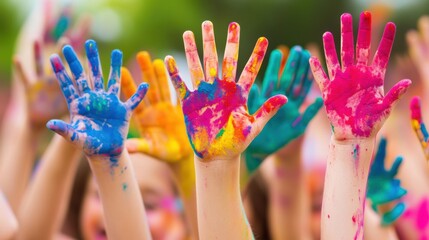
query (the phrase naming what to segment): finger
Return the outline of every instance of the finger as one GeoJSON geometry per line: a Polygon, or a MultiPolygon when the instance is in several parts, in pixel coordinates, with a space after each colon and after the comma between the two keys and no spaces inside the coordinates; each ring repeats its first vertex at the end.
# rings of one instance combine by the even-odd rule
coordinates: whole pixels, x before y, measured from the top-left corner
{"type": "Polygon", "coordinates": [[[150,104],[154,104],[158,102],[159,102],[160,98],[159,88],[158,81],[157,81],[154,69],[151,58],[148,52],[146,51],[142,51],[137,54],[137,61],[140,67],[143,74],[143,80],[149,84],[150,88],[148,91],[148,96],[147,96],[150,103],[150,104]]]}
{"type": "Polygon", "coordinates": [[[167,56],[165,59],[165,64],[171,80],[176,90],[177,95],[181,101],[187,97],[189,93],[189,91],[180,76],[179,73],[176,62],[172,56],[167,56]]]}
{"type": "Polygon", "coordinates": [[[282,58],[279,72],[278,77],[280,78],[282,74],[286,64],[287,60],[289,56],[290,50],[288,46],[284,45],[281,45],[276,48],[282,52],[282,58]]]}
{"type": "Polygon", "coordinates": [[[292,97],[290,93],[293,84],[297,77],[297,71],[299,67],[301,57],[302,53],[302,48],[299,46],[294,46],[290,52],[290,54],[286,64],[285,69],[280,79],[279,84],[279,88],[277,88],[289,97],[289,98],[292,97]]]}
{"type": "Polygon", "coordinates": [[[171,102],[170,92],[170,88],[168,84],[168,80],[166,70],[164,63],[161,59],[155,59],[153,63],[154,68],[156,77],[159,87],[160,96],[162,101],[171,102]]]}
{"type": "Polygon", "coordinates": [[[271,96],[272,96],[272,92],[277,88],[279,77],[279,72],[281,63],[282,55],[281,51],[279,50],[273,50],[271,53],[268,64],[262,83],[262,95],[267,98],[271,96]]]}
{"type": "Polygon", "coordinates": [[[126,147],[129,153],[148,153],[150,150],[150,145],[145,138],[134,138],[132,139],[127,139],[126,143],[126,147]]]}
{"type": "Polygon", "coordinates": [[[392,166],[389,171],[389,172],[392,178],[397,175],[399,168],[402,163],[403,159],[404,158],[400,156],[398,157],[397,157],[392,165],[392,166]]]}
{"type": "MultiPolygon", "coordinates": [[[[314,78],[310,68],[308,67],[306,76],[304,78],[300,91],[297,96],[295,101],[298,106],[301,106],[308,94],[314,81],[314,78]]],[[[309,62],[308,60],[307,62],[309,62]]]]}
{"type": "Polygon", "coordinates": [[[353,28],[353,24],[352,15],[348,13],[346,13],[341,16],[341,56],[342,68],[343,70],[348,67],[354,64],[354,43],[353,28]]]}
{"type": "Polygon", "coordinates": [[[276,95],[267,100],[263,104],[252,116],[255,120],[252,127],[252,131],[255,137],[262,130],[266,124],[277,112],[283,105],[287,103],[287,97],[283,95],[276,95]]]}
{"type": "Polygon", "coordinates": [[[264,37],[260,37],[257,42],[253,50],[252,54],[247,63],[239,79],[238,84],[240,86],[241,86],[246,96],[250,90],[251,86],[252,86],[260,68],[268,46],[268,40],[264,37]]]}
{"type": "Polygon", "coordinates": [[[407,90],[408,88],[411,84],[411,80],[407,79],[404,79],[395,84],[392,88],[386,95],[383,100],[383,104],[385,109],[388,110],[392,109],[396,104],[397,102],[407,90]]]}
{"type": "Polygon", "coordinates": [[[139,104],[143,99],[146,94],[147,91],[149,86],[148,85],[147,83],[141,83],[138,88],[136,92],[127,100],[125,104],[126,108],[130,110],[134,110],[139,104]]]}
{"type": "Polygon", "coordinates": [[[119,96],[120,87],[121,81],[120,74],[121,72],[123,53],[119,50],[116,49],[112,51],[111,56],[111,67],[109,76],[108,87],[108,92],[116,95],[119,96]]]}
{"type": "Polygon", "coordinates": [[[44,65],[40,41],[36,40],[34,43],[33,47],[34,49],[34,54],[35,64],[36,74],[38,78],[42,78],[44,74],[44,65]]]}
{"type": "Polygon", "coordinates": [[[326,32],[323,36],[323,41],[325,56],[327,67],[329,78],[332,79],[335,74],[340,68],[340,66],[338,60],[336,51],[335,44],[332,33],[328,32],[326,32]]]}
{"type": "Polygon", "coordinates": [[[14,56],[13,61],[13,66],[15,71],[16,71],[18,79],[20,80],[23,85],[25,89],[27,89],[29,88],[31,84],[27,74],[24,69],[23,66],[21,59],[17,56],[14,56]]]}
{"type": "Polygon", "coordinates": [[[54,71],[60,86],[62,92],[66,100],[68,105],[75,99],[79,97],[74,86],[72,81],[65,70],[65,68],[60,58],[57,54],[53,54],[52,56],[51,54],[50,60],[53,70],[54,71]]]}
{"type": "Polygon", "coordinates": [[[249,95],[248,102],[248,106],[249,112],[250,114],[254,114],[259,107],[260,107],[258,103],[259,97],[259,88],[257,84],[254,84],[251,89],[249,95]]]}
{"type": "Polygon", "coordinates": [[[429,135],[426,128],[424,123],[423,123],[421,111],[421,102],[419,97],[415,96],[411,101],[410,105],[411,115],[412,126],[422,146],[425,148],[427,147],[427,143],[429,138],[429,135]]]}
{"type": "Polygon", "coordinates": [[[79,135],[72,126],[61,120],[50,120],[46,125],[48,129],[49,129],[60,135],[68,141],[75,143],[79,141],[79,135]]]}
{"type": "Polygon", "coordinates": [[[329,82],[329,80],[326,74],[321,65],[320,61],[315,57],[311,57],[309,61],[311,70],[314,77],[318,85],[321,92],[323,93],[325,89],[329,82]]]}
{"type": "Polygon", "coordinates": [[[384,165],[386,154],[386,150],[387,142],[386,138],[382,137],[380,140],[375,158],[374,162],[373,163],[373,169],[375,168],[379,170],[384,170],[384,165]]]}
{"type": "Polygon", "coordinates": [[[103,90],[104,90],[104,86],[102,72],[99,56],[98,49],[95,41],[93,40],[87,40],[85,44],[85,47],[88,60],[89,66],[91,70],[91,76],[94,86],[94,90],[98,91],[103,90]]]}
{"type": "Polygon", "coordinates": [[[226,45],[222,68],[222,79],[226,81],[235,81],[236,76],[238,56],[239,50],[239,46],[240,28],[239,24],[235,22],[229,23],[227,41],[226,45]]]}
{"type": "Polygon", "coordinates": [[[203,53],[204,65],[205,77],[206,81],[211,83],[214,79],[218,77],[218,59],[214,34],[213,26],[212,22],[208,21],[204,21],[202,24],[203,38],[203,53]]]}
{"type": "Polygon", "coordinates": [[[423,43],[424,41],[425,46],[429,46],[429,17],[427,16],[423,16],[419,18],[418,23],[418,29],[422,37],[423,43]]]}
{"type": "Polygon", "coordinates": [[[380,73],[380,75],[384,80],[384,77],[390,55],[394,40],[396,28],[395,24],[391,22],[387,23],[381,40],[378,48],[375,54],[374,59],[372,64],[375,71],[379,73],[380,73]]]}
{"type": "MultiPolygon", "coordinates": [[[[199,57],[195,41],[194,34],[190,31],[186,31],[183,35],[184,47],[185,49],[187,62],[189,71],[190,71],[193,88],[194,89],[199,86],[200,81],[204,81],[204,75],[203,71],[199,57]]],[[[167,69],[168,71],[168,66],[167,69]]]]}
{"type": "MultiPolygon", "coordinates": [[[[137,86],[131,74],[127,68],[123,67],[121,69],[121,91],[124,95],[124,98],[127,99],[131,98],[133,95],[137,90],[137,86]]],[[[138,105],[134,111],[135,115],[143,111],[144,107],[144,102],[143,102],[138,105]]]]}
{"type": "Polygon", "coordinates": [[[426,66],[425,62],[426,63],[424,55],[425,50],[424,49],[422,40],[417,32],[413,30],[412,30],[407,33],[406,37],[409,48],[410,55],[412,58],[414,63],[422,69],[426,66]]]}
{"type": "Polygon", "coordinates": [[[85,74],[83,70],[83,68],[74,50],[70,45],[68,45],[63,48],[63,53],[72,73],[79,91],[82,94],[90,91],[90,87],[85,74]]]}
{"type": "Polygon", "coordinates": [[[301,55],[298,66],[297,67],[295,79],[291,88],[290,93],[290,97],[291,97],[295,100],[299,100],[302,95],[303,95],[302,92],[307,82],[312,82],[308,79],[309,67],[309,61],[310,55],[308,51],[304,50],[302,50],[300,55],[301,55]]]}
{"type": "Polygon", "coordinates": [[[55,42],[62,37],[67,30],[70,24],[71,19],[70,14],[71,16],[71,11],[70,6],[67,6],[66,8],[65,6],[59,17],[53,29],[52,30],[51,35],[53,38],[55,42]]]}
{"type": "Polygon", "coordinates": [[[319,97],[315,99],[315,101],[310,105],[309,105],[302,115],[293,122],[295,123],[292,123],[292,126],[302,129],[305,129],[309,123],[315,116],[323,105],[323,101],[322,98],[319,97]]]}
{"type": "Polygon", "coordinates": [[[361,12],[359,26],[357,43],[356,52],[357,64],[366,65],[368,65],[370,53],[371,39],[371,13],[367,11],[361,12]]]}

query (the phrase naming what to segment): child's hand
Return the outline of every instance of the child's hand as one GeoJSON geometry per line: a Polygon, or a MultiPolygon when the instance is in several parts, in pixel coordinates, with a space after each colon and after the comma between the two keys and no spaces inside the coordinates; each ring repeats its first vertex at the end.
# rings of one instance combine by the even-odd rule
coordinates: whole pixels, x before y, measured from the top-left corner
{"type": "MultiPolygon", "coordinates": [[[[150,56],[147,52],[141,52],[137,54],[137,60],[141,68],[143,75],[143,79],[151,86],[147,94],[147,100],[139,105],[134,112],[133,117],[141,135],[141,138],[127,140],[126,145],[129,152],[140,152],[148,154],[158,159],[168,162],[176,162],[192,155],[192,150],[187,137],[183,114],[179,104],[175,106],[171,103],[170,94],[164,62],[158,59],[152,62],[150,56]]],[[[122,68],[122,91],[127,98],[131,96],[136,90],[136,85],[130,73],[126,68],[122,68]]]]}
{"type": "Polygon", "coordinates": [[[257,85],[253,85],[249,95],[249,112],[253,113],[269,98],[277,94],[284,94],[288,97],[288,101],[267,124],[261,132],[251,143],[246,151],[246,163],[249,170],[252,171],[258,167],[264,158],[280,149],[291,141],[303,134],[308,124],[323,104],[322,98],[318,98],[301,114],[300,108],[306,97],[310,89],[312,82],[312,75],[309,71],[309,66],[308,62],[310,55],[307,51],[296,45],[291,51],[283,74],[278,72],[281,67],[282,53],[278,50],[274,50],[271,54],[263,82],[261,94],[257,85]]]}
{"type": "MultiPolygon", "coordinates": [[[[387,140],[383,137],[380,141],[377,153],[371,167],[368,180],[367,196],[371,201],[372,206],[375,211],[379,212],[378,206],[386,204],[399,199],[408,192],[400,186],[400,179],[395,178],[402,161],[402,157],[397,157],[389,170],[385,169],[385,161],[387,140]]],[[[382,225],[389,225],[399,218],[405,210],[405,205],[401,200],[391,209],[387,212],[383,213],[381,220],[382,225]]]]}
{"type": "Polygon", "coordinates": [[[218,75],[218,60],[214,37],[213,26],[211,22],[207,21],[203,23],[204,72],[201,66],[193,34],[190,30],[184,33],[184,44],[189,68],[195,90],[191,92],[185,85],[180,76],[174,59],[169,55],[165,60],[169,74],[181,100],[188,135],[196,155],[206,161],[218,159],[227,159],[239,156],[253,139],[262,129],[267,122],[287,100],[286,96],[278,95],[271,98],[254,114],[250,115],[247,108],[247,102],[248,94],[258,72],[267,48],[268,42],[266,38],[260,38],[257,42],[252,54],[239,80],[235,82],[239,40],[239,26],[236,22],[229,25],[226,49],[222,67],[222,79],[218,75]]]}
{"type": "MultiPolygon", "coordinates": [[[[22,61],[19,57],[15,57],[13,64],[20,80],[22,82],[26,92],[25,92],[27,103],[28,115],[31,125],[36,127],[40,127],[46,124],[49,119],[62,117],[66,113],[67,107],[66,103],[63,98],[59,86],[55,81],[55,77],[52,70],[48,70],[45,66],[40,42],[36,41],[34,44],[34,53],[35,71],[28,75],[24,70],[22,61]]],[[[64,44],[62,42],[58,44],[64,44]]]]}
{"type": "Polygon", "coordinates": [[[411,101],[410,105],[412,126],[421,144],[421,146],[426,158],[426,160],[429,160],[429,148],[428,144],[429,140],[429,135],[427,131],[426,127],[422,119],[421,105],[421,101],[419,96],[415,96],[411,101]]]}
{"type": "Polygon", "coordinates": [[[81,147],[87,156],[100,155],[112,158],[111,164],[115,165],[114,158],[122,153],[132,111],[140,102],[143,98],[147,90],[147,84],[141,84],[135,94],[125,103],[121,102],[118,97],[120,84],[120,70],[122,63],[122,53],[118,50],[112,51],[111,60],[111,70],[108,83],[108,90],[104,91],[104,85],[97,47],[95,41],[88,40],[85,46],[93,83],[94,87],[92,88],[72,47],[68,46],[64,46],[63,53],[73,74],[75,81],[76,89],[73,82],[68,75],[62,62],[58,55],[52,55],[51,60],[52,66],[68,105],[71,123],[68,124],[60,120],[52,120],[47,123],[47,127],[59,134],[69,141],[81,147]]]}
{"type": "Polygon", "coordinates": [[[418,71],[423,81],[422,82],[426,90],[429,89],[429,54],[427,50],[429,46],[428,38],[429,30],[429,16],[423,16],[419,18],[418,25],[418,31],[414,30],[409,31],[406,36],[408,47],[409,45],[409,52],[410,56],[418,71]]]}
{"type": "Polygon", "coordinates": [[[323,39],[329,78],[325,73],[318,59],[313,57],[310,60],[311,69],[322,93],[328,117],[331,123],[335,139],[342,140],[361,138],[367,138],[375,136],[397,101],[406,91],[411,82],[410,80],[402,80],[398,83],[384,96],[384,77],[395,35],[395,26],[392,22],[386,25],[380,44],[372,62],[369,62],[371,27],[371,16],[369,12],[362,12],[360,19],[356,50],[356,62],[354,52],[352,16],[344,13],[341,17],[341,67],[338,61],[333,37],[330,31],[324,34],[323,39]]]}

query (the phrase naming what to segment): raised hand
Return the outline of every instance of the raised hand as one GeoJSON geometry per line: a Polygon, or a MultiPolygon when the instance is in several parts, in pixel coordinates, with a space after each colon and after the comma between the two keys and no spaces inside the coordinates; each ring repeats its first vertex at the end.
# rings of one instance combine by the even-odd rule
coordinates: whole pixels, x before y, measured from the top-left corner
{"type": "Polygon", "coordinates": [[[338,60],[333,35],[327,31],[323,36],[325,55],[328,71],[328,77],[324,71],[318,59],[313,56],[310,60],[310,67],[322,93],[328,117],[331,123],[335,139],[342,140],[373,137],[381,127],[393,107],[400,97],[404,94],[411,83],[411,80],[400,80],[384,97],[384,77],[394,39],[396,26],[390,22],[386,25],[381,41],[372,62],[369,62],[370,55],[371,29],[371,16],[369,12],[364,12],[360,15],[360,19],[355,58],[354,51],[352,16],[344,13],[341,17],[341,67],[338,60]]]}
{"type": "Polygon", "coordinates": [[[268,42],[265,38],[258,39],[255,48],[238,81],[235,83],[239,43],[239,26],[236,22],[229,25],[227,40],[222,68],[222,77],[220,78],[218,72],[218,58],[216,49],[212,22],[206,21],[202,25],[203,35],[204,63],[204,71],[201,65],[193,33],[189,31],[185,32],[183,36],[187,59],[194,91],[190,91],[185,85],[180,76],[174,59],[170,56],[166,57],[165,62],[172,81],[181,100],[188,136],[195,153],[198,157],[206,161],[218,159],[227,159],[239,156],[253,139],[262,129],[267,122],[287,100],[285,96],[278,95],[271,98],[263,104],[261,108],[252,115],[248,113],[247,104],[248,94],[258,72],[267,48],[268,42]]]}
{"type": "Polygon", "coordinates": [[[429,159],[429,149],[428,145],[429,139],[429,135],[427,131],[426,127],[422,119],[421,105],[421,101],[420,97],[417,96],[413,97],[413,98],[410,103],[411,117],[411,121],[413,129],[415,132],[421,144],[422,149],[424,153],[425,157],[428,162],[429,159]]]}
{"type": "Polygon", "coordinates": [[[423,16],[419,18],[418,25],[418,31],[414,30],[409,31],[406,36],[407,41],[409,49],[409,53],[411,58],[417,69],[422,80],[423,85],[426,92],[429,87],[429,54],[427,50],[429,46],[429,16],[423,16]]]}
{"type": "MultiPolygon", "coordinates": [[[[395,178],[402,161],[402,157],[397,157],[389,170],[385,169],[386,148],[387,142],[386,138],[381,138],[378,149],[370,170],[368,181],[367,197],[371,200],[372,207],[377,212],[379,212],[379,206],[390,203],[396,200],[398,200],[408,192],[400,186],[400,179],[395,178]]],[[[401,216],[405,209],[405,204],[400,200],[392,209],[382,214],[381,223],[383,225],[387,225],[392,223],[401,216]]]]}
{"type": "MultiPolygon", "coordinates": [[[[151,86],[147,93],[148,97],[146,101],[140,104],[133,113],[133,118],[138,128],[141,137],[127,140],[126,145],[129,152],[141,152],[167,162],[176,162],[192,155],[192,150],[187,137],[183,114],[180,105],[173,105],[170,98],[170,93],[165,66],[162,60],[156,59],[153,63],[148,52],[139,52],[137,55],[137,60],[143,74],[143,80],[151,86]]],[[[136,91],[136,85],[130,73],[126,68],[122,68],[121,80],[123,94],[128,98],[136,91]]]]}
{"type": "Polygon", "coordinates": [[[277,94],[285,94],[288,98],[288,102],[278,111],[276,115],[269,120],[267,124],[261,132],[251,143],[246,151],[246,163],[249,171],[255,170],[267,156],[275,152],[287,144],[292,140],[303,134],[308,124],[318,111],[323,103],[322,99],[318,98],[301,114],[300,108],[306,97],[313,81],[308,62],[310,55],[307,51],[296,45],[291,51],[284,71],[280,72],[282,57],[280,50],[274,50],[271,54],[263,82],[261,94],[258,87],[255,83],[251,89],[249,96],[249,112],[253,113],[269,98],[277,94]]]}
{"type": "Polygon", "coordinates": [[[62,8],[59,16],[51,16],[52,8],[50,1],[45,1],[43,6],[45,12],[44,19],[43,30],[40,34],[40,39],[33,42],[33,59],[34,65],[29,72],[24,71],[22,57],[16,56],[14,58],[13,64],[19,80],[23,83],[26,97],[28,116],[33,127],[43,127],[49,119],[62,117],[67,111],[67,105],[63,98],[59,87],[55,80],[55,76],[52,70],[48,65],[45,57],[47,53],[55,52],[59,52],[62,47],[68,43],[82,45],[84,37],[88,34],[89,19],[85,17],[81,18],[80,21],[73,30],[69,29],[71,22],[71,7],[69,6],[62,8]]]}
{"type": "Polygon", "coordinates": [[[124,103],[120,101],[119,97],[120,77],[120,70],[122,63],[122,53],[118,50],[112,51],[111,60],[111,69],[108,82],[108,90],[104,91],[104,85],[98,51],[95,41],[89,39],[85,45],[86,52],[91,72],[90,78],[94,84],[90,83],[76,54],[71,46],[64,46],[63,53],[73,74],[75,81],[75,85],[68,75],[62,62],[59,56],[55,54],[51,56],[52,67],[56,75],[62,91],[67,102],[70,113],[70,124],[64,122],[60,120],[52,120],[47,123],[48,128],[63,136],[65,139],[82,148],[84,152],[87,156],[101,155],[111,158],[110,166],[115,166],[116,157],[122,153],[132,111],[140,102],[143,98],[148,88],[147,84],[141,84],[136,92],[129,100],[124,103]]]}

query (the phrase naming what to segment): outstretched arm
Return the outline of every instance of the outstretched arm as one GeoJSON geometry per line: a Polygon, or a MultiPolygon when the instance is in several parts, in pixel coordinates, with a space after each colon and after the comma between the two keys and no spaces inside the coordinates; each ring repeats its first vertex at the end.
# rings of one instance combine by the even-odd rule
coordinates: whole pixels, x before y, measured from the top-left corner
{"type": "Polygon", "coordinates": [[[236,22],[229,25],[226,49],[222,67],[222,78],[219,77],[218,68],[218,61],[212,23],[207,21],[202,24],[204,49],[204,72],[200,62],[193,34],[190,30],[184,33],[184,41],[188,64],[191,74],[194,91],[189,91],[180,77],[174,60],[171,56],[166,57],[166,65],[172,81],[180,97],[188,135],[195,155],[198,221],[200,239],[252,239],[253,235],[245,215],[240,196],[239,177],[240,155],[252,140],[261,130],[266,123],[287,100],[285,96],[278,95],[271,98],[254,114],[250,115],[247,110],[247,97],[261,64],[267,48],[268,41],[264,38],[259,39],[247,64],[237,83],[235,81],[239,39],[239,26],[236,22]]]}
{"type": "Polygon", "coordinates": [[[135,94],[125,104],[118,99],[120,80],[120,70],[122,63],[122,53],[118,50],[113,50],[111,58],[111,70],[108,82],[108,90],[104,90],[104,85],[97,47],[95,41],[87,40],[85,47],[93,84],[89,84],[79,60],[71,47],[66,46],[63,51],[74,76],[76,88],[67,73],[58,55],[51,55],[51,62],[61,88],[68,105],[70,113],[70,124],[60,120],[52,120],[48,122],[47,127],[64,137],[68,141],[82,149],[88,159],[91,168],[99,188],[104,212],[107,234],[110,239],[150,239],[150,235],[141,196],[128,153],[124,148],[124,143],[127,133],[132,110],[142,101],[147,89],[147,84],[141,84],[135,94]]]}
{"type": "Polygon", "coordinates": [[[398,83],[384,96],[384,77],[394,38],[396,26],[392,23],[388,23],[385,28],[383,36],[372,63],[369,62],[371,27],[371,16],[369,12],[363,12],[360,17],[355,59],[354,51],[352,18],[350,14],[342,14],[341,19],[341,66],[338,60],[332,35],[329,31],[323,35],[325,54],[328,70],[328,77],[324,72],[318,58],[310,58],[311,68],[323,95],[326,111],[331,124],[333,133],[329,150],[322,209],[322,239],[363,239],[365,196],[371,158],[374,148],[375,137],[394,105],[412,82],[408,80],[403,80],[398,83]]]}
{"type": "MultiPolygon", "coordinates": [[[[152,61],[148,52],[139,52],[137,55],[137,61],[140,66],[143,76],[143,80],[151,86],[148,92],[148,100],[137,107],[133,114],[133,119],[140,133],[140,138],[129,139],[126,143],[126,147],[130,153],[139,152],[152,156],[159,160],[167,163],[174,175],[183,203],[185,213],[190,229],[190,234],[194,239],[198,239],[198,230],[196,206],[196,198],[195,175],[193,152],[187,137],[183,114],[179,102],[175,105],[172,105],[166,70],[163,61],[159,59],[152,61]]],[[[127,99],[131,96],[137,88],[136,84],[127,68],[122,68],[121,79],[121,90],[127,99]]]]}

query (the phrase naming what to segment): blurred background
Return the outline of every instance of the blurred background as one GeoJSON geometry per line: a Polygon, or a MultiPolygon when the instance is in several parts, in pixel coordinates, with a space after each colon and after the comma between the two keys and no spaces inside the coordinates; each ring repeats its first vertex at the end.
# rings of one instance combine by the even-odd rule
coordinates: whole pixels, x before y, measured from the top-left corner
{"type": "MultiPolygon", "coordinates": [[[[178,58],[183,55],[182,33],[186,30],[191,30],[195,33],[197,44],[201,44],[201,23],[205,20],[211,20],[214,25],[219,54],[221,59],[225,43],[228,24],[234,20],[241,25],[241,34],[239,68],[242,69],[258,37],[263,35],[269,39],[271,50],[282,44],[290,46],[296,45],[320,47],[322,34],[326,31],[334,32],[334,36],[338,36],[340,25],[339,16],[345,12],[353,13],[356,31],[359,13],[364,10],[370,10],[373,14],[373,28],[382,31],[385,22],[392,21],[397,24],[397,35],[393,53],[402,53],[406,52],[405,35],[406,31],[416,27],[416,23],[419,16],[429,13],[429,0],[295,0],[216,0],[208,1],[186,0],[93,0],[89,1],[81,0],[73,1],[56,1],[56,8],[67,5],[71,5],[72,26],[76,19],[85,14],[91,16],[90,36],[98,42],[104,70],[108,70],[110,51],[115,48],[121,49],[124,53],[124,64],[135,58],[135,53],[140,50],[148,50],[154,58],[164,58],[168,53],[178,58]]],[[[11,60],[16,48],[16,41],[23,25],[35,8],[42,1],[30,0],[5,0],[0,2],[0,85],[3,90],[9,86],[11,81],[11,60]]],[[[335,40],[339,42],[339,36],[335,40]]]]}

